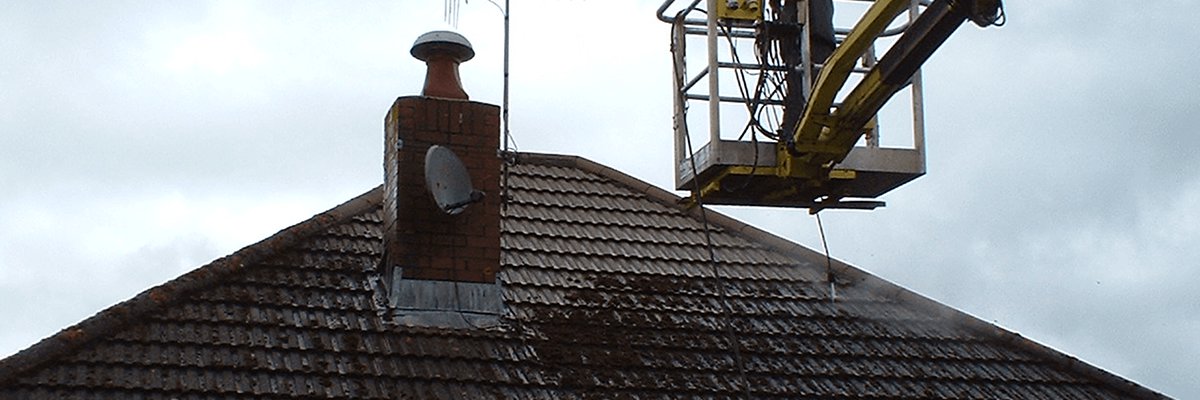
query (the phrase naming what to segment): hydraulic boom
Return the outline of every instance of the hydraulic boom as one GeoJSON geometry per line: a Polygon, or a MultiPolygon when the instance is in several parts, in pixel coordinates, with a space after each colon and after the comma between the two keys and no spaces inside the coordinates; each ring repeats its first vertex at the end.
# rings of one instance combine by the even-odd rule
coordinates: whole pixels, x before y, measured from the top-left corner
{"type": "Polygon", "coordinates": [[[779,158],[798,168],[809,168],[813,178],[828,174],[833,164],[843,160],[863,134],[865,126],[894,94],[905,86],[919,68],[946,39],[966,20],[970,19],[982,27],[993,25],[1002,17],[1000,0],[935,0],[918,18],[843,101],[839,107],[832,109],[835,97],[845,84],[859,57],[887,27],[891,20],[908,6],[910,0],[878,0],[830,57],[817,79],[801,120],[790,140],[784,143],[787,154],[779,158]]]}

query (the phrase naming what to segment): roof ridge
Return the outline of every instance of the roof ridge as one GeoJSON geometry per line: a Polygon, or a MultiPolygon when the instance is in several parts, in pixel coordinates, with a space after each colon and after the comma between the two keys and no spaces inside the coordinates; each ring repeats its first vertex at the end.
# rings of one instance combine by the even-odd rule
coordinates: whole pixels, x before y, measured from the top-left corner
{"type": "MultiPolygon", "coordinates": [[[[930,298],[837,259],[831,259],[834,271],[839,276],[851,278],[854,285],[864,285],[884,293],[883,297],[890,297],[941,317],[988,338],[1049,360],[1065,370],[1083,375],[1136,398],[1164,399],[1169,397],[1074,357],[930,298]]],[[[677,209],[694,218],[700,218],[699,207],[686,207],[682,197],[626,173],[579,156],[535,153],[519,153],[519,161],[573,167],[611,180],[666,206],[677,209]]],[[[825,255],[794,242],[706,207],[707,220],[712,224],[744,237],[755,243],[759,243],[772,250],[795,256],[819,265],[826,261],[825,255]]]]}
{"type": "Polygon", "coordinates": [[[278,249],[293,245],[304,239],[344,222],[354,216],[380,205],[382,197],[382,184],[350,200],[278,232],[268,237],[157,286],[148,289],[131,298],[111,306],[80,322],[66,328],[13,355],[0,360],[0,384],[6,383],[22,373],[56,359],[72,350],[121,328],[138,317],[175,302],[185,295],[218,282],[248,265],[258,262],[277,253],[278,249]]]}
{"type": "MultiPolygon", "coordinates": [[[[0,360],[0,384],[8,383],[24,373],[57,359],[86,344],[120,329],[147,313],[178,301],[184,296],[217,283],[244,269],[248,265],[262,261],[288,247],[370,210],[380,207],[383,189],[381,185],[326,211],[285,229],[271,236],[110,307],[76,324],[64,329],[13,355],[0,360]]],[[[1079,375],[1132,398],[1168,398],[1159,393],[1061,352],[919,294],[839,260],[833,260],[833,268],[840,276],[850,279],[849,283],[878,291],[881,297],[891,299],[944,319],[985,339],[1047,361],[1054,368],[1079,375]]],[[[579,156],[533,153],[517,153],[518,162],[541,165],[571,168],[600,177],[691,218],[700,218],[701,208],[687,206],[680,196],[625,173],[579,156]]],[[[826,261],[825,255],[796,243],[710,209],[705,209],[710,224],[761,245],[766,249],[819,265],[826,261]]]]}

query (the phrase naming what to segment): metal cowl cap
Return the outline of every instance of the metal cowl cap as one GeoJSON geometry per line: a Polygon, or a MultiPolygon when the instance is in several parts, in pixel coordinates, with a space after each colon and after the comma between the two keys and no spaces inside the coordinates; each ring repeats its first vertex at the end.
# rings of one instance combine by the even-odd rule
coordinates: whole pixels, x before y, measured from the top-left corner
{"type": "Polygon", "coordinates": [[[412,56],[422,61],[428,61],[429,57],[440,52],[451,56],[457,62],[464,62],[473,58],[475,53],[470,42],[463,36],[457,33],[450,31],[431,31],[419,36],[414,43],[410,51],[412,56]]]}

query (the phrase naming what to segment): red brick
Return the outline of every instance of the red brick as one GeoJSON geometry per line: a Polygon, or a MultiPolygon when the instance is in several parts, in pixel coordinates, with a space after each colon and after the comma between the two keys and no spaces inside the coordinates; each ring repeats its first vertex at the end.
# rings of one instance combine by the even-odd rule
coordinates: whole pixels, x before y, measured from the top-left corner
{"type": "Polygon", "coordinates": [[[404,277],[408,279],[439,280],[454,280],[455,276],[455,270],[432,268],[405,268],[403,272],[404,277]]]}
{"type": "Polygon", "coordinates": [[[467,237],[467,246],[465,247],[472,248],[481,248],[479,249],[488,248],[494,242],[493,238],[489,238],[481,234],[472,234],[467,237]]]}
{"type": "Polygon", "coordinates": [[[385,120],[386,138],[391,141],[401,138],[405,146],[397,151],[391,143],[385,143],[385,170],[396,175],[385,178],[385,247],[388,264],[404,268],[405,276],[421,279],[456,279],[477,282],[493,282],[499,266],[500,241],[499,236],[499,173],[502,163],[496,154],[499,143],[499,107],[474,102],[416,97],[398,98],[385,120]],[[424,186],[424,155],[429,146],[435,144],[446,146],[453,150],[467,166],[474,185],[487,193],[483,202],[472,206],[460,215],[451,216],[439,211],[424,186]]]}

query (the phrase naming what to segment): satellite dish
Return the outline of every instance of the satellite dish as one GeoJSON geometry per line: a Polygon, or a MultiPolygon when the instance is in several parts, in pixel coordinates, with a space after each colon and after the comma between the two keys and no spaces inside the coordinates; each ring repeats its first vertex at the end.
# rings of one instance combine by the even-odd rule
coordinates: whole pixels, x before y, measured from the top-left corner
{"type": "Polygon", "coordinates": [[[452,150],[443,146],[433,145],[427,150],[425,158],[425,175],[426,185],[439,209],[451,215],[459,214],[471,204],[480,201],[484,196],[484,192],[476,190],[472,187],[471,178],[465,166],[452,150]]]}

